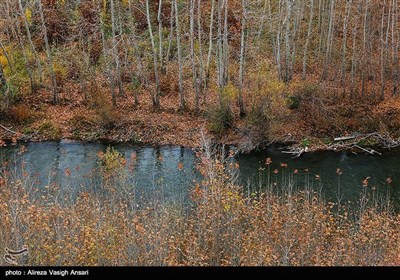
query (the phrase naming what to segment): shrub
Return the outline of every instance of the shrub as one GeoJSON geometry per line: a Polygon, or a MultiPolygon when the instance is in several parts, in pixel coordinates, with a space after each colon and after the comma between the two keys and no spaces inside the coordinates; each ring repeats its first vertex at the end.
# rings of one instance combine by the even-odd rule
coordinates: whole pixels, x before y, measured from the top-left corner
{"type": "Polygon", "coordinates": [[[304,83],[300,84],[300,86],[298,90],[298,95],[305,97],[311,97],[316,93],[319,91],[319,85],[315,83],[311,83],[307,82],[308,83],[304,83]]]}
{"type": "Polygon", "coordinates": [[[79,130],[91,128],[98,122],[98,118],[97,118],[91,114],[86,113],[82,112],[78,112],[71,118],[70,123],[73,128],[79,130]]]}
{"type": "Polygon", "coordinates": [[[302,141],[301,139],[300,146],[303,148],[307,148],[311,145],[311,141],[308,139],[303,139],[302,141]]]}
{"type": "Polygon", "coordinates": [[[294,110],[299,108],[300,102],[300,97],[296,95],[290,95],[289,97],[288,95],[287,101],[287,105],[290,110],[294,110]]]}
{"type": "Polygon", "coordinates": [[[18,104],[9,109],[9,114],[15,122],[20,123],[26,123],[32,120],[32,116],[33,117],[31,109],[27,105],[23,104],[18,104]]]}
{"type": "Polygon", "coordinates": [[[101,151],[98,153],[100,170],[104,178],[109,178],[117,175],[125,166],[126,165],[126,161],[123,155],[118,151],[112,147],[107,147],[106,152],[101,151]]]}
{"type": "Polygon", "coordinates": [[[221,106],[215,107],[208,111],[209,119],[209,125],[208,127],[210,131],[218,135],[222,135],[226,130],[227,128],[231,127],[232,124],[234,119],[233,116],[232,110],[231,110],[230,106],[222,104],[221,106]]]}
{"type": "Polygon", "coordinates": [[[59,139],[61,136],[61,129],[59,125],[55,123],[50,120],[44,120],[40,125],[38,129],[38,132],[44,136],[49,139],[54,139],[52,140],[59,139]]]}

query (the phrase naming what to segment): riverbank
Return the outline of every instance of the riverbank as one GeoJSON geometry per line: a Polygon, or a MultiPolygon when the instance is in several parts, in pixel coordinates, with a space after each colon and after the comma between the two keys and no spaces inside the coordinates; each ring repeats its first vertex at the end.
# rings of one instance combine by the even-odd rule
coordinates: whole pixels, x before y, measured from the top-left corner
{"type": "MultiPolygon", "coordinates": [[[[106,91],[101,91],[96,98],[88,100],[80,90],[78,84],[70,83],[65,85],[60,95],[59,105],[52,105],[50,92],[43,90],[36,95],[26,96],[4,114],[1,121],[0,137],[3,141],[15,139],[34,141],[56,140],[65,139],[94,142],[132,143],[150,145],[174,145],[192,148],[200,147],[202,138],[210,139],[215,143],[236,146],[241,152],[247,152],[273,144],[291,146],[298,151],[305,148],[309,151],[324,150],[330,149],[336,137],[376,133],[390,141],[397,141],[400,134],[400,100],[395,98],[380,102],[373,100],[366,102],[330,97],[301,97],[299,106],[295,109],[288,109],[285,104],[270,109],[270,116],[264,120],[254,120],[251,112],[244,118],[239,118],[239,109],[235,103],[231,107],[233,119],[229,125],[216,133],[213,127],[213,111],[218,103],[214,95],[209,94],[196,114],[192,109],[194,104],[188,103],[188,111],[178,112],[179,102],[174,93],[161,98],[162,109],[155,111],[152,105],[149,92],[145,92],[140,95],[140,104],[134,105],[133,93],[127,92],[127,97],[119,97],[117,109],[112,107],[106,91]],[[315,105],[318,100],[319,106],[315,105]]],[[[380,143],[368,141],[360,145],[375,145],[380,143]]],[[[193,100],[190,92],[188,92],[188,100],[193,100]]]]}

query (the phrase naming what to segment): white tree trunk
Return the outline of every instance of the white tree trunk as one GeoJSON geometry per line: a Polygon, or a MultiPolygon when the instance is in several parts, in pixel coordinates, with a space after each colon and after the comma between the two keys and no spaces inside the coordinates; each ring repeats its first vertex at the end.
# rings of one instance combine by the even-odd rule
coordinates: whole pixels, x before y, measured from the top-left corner
{"type": "Polygon", "coordinates": [[[306,43],[305,43],[303,59],[302,72],[302,79],[305,80],[306,78],[307,58],[308,48],[309,46],[312,29],[314,13],[314,0],[311,0],[310,5],[310,12],[308,28],[307,33],[306,43]]]}
{"type": "Polygon", "coordinates": [[[246,24],[247,24],[246,20],[247,14],[246,15],[247,7],[247,2],[246,0],[242,0],[242,21],[241,26],[242,24],[241,37],[240,57],[239,74],[239,94],[238,98],[240,113],[240,117],[244,117],[245,115],[245,108],[243,100],[243,81],[244,77],[245,59],[245,49],[246,41],[245,43],[246,33],[246,24]]]}
{"type": "Polygon", "coordinates": [[[180,31],[179,16],[179,12],[177,2],[177,0],[174,0],[175,11],[176,31],[177,46],[178,56],[179,77],[179,86],[180,106],[180,110],[182,111],[186,109],[186,107],[183,89],[182,80],[182,74],[183,76],[181,53],[180,31]]]}
{"type": "Polygon", "coordinates": [[[53,103],[56,104],[58,103],[58,96],[57,83],[54,71],[53,64],[53,60],[48,40],[47,32],[47,28],[46,28],[43,10],[42,5],[40,0],[39,3],[39,9],[42,26],[42,30],[44,38],[46,50],[46,52],[49,63],[50,74],[52,83],[53,99],[53,103]]]}
{"type": "Polygon", "coordinates": [[[156,83],[156,91],[153,95],[152,93],[152,98],[153,106],[157,109],[159,109],[160,105],[159,99],[160,91],[160,85],[158,69],[158,60],[157,56],[158,56],[155,44],[152,28],[150,15],[149,4],[149,0],[146,0],[146,15],[151,44],[152,45],[153,59],[153,64],[156,83]]]}
{"type": "Polygon", "coordinates": [[[209,40],[208,51],[206,68],[205,87],[205,88],[208,86],[210,70],[210,64],[212,51],[213,45],[213,34],[214,18],[215,4],[215,0],[212,0],[211,7],[211,13],[209,29],[209,40]]]}

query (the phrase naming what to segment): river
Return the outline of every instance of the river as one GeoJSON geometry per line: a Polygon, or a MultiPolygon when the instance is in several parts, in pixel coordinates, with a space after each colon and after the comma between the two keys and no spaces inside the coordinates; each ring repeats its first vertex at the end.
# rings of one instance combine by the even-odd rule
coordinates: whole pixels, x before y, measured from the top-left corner
{"type": "MultiPolygon", "coordinates": [[[[325,152],[305,153],[300,158],[292,159],[290,155],[281,153],[280,149],[266,149],[261,151],[238,155],[233,160],[239,164],[239,183],[244,186],[245,191],[253,191],[259,187],[263,188],[268,180],[272,182],[290,178],[296,188],[300,189],[307,185],[319,190],[329,200],[335,201],[338,197],[338,189],[342,201],[356,201],[363,187],[384,195],[389,195],[396,208],[400,210],[400,150],[384,150],[381,155],[354,154],[350,152],[325,152]],[[363,186],[363,181],[369,176],[368,186],[363,186]],[[265,164],[267,157],[272,161],[269,165],[265,164]]],[[[30,186],[39,189],[43,189],[47,186],[58,185],[61,191],[75,196],[81,191],[99,184],[101,179],[98,170],[99,162],[98,151],[106,151],[107,144],[61,141],[59,142],[32,142],[10,146],[0,148],[0,162],[8,162],[7,169],[17,177],[25,177],[30,178],[30,186]],[[19,153],[22,145],[26,147],[25,153],[19,153]]],[[[124,144],[112,146],[126,158],[125,179],[126,183],[135,186],[135,191],[150,199],[152,194],[161,192],[163,197],[170,200],[187,199],[189,189],[199,177],[196,167],[197,160],[194,151],[183,147],[171,146],[153,147],[124,144]]],[[[2,164],[2,172],[6,169],[2,164]]]]}

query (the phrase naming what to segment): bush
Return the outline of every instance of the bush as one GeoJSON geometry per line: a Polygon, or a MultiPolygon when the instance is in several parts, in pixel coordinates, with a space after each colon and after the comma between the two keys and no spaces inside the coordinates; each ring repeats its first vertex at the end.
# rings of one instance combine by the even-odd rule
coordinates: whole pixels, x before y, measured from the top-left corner
{"type": "Polygon", "coordinates": [[[59,125],[55,123],[50,120],[44,120],[40,125],[38,129],[38,132],[44,136],[49,139],[55,140],[60,138],[61,136],[61,129],[59,125]]]}
{"type": "Polygon", "coordinates": [[[227,128],[231,127],[232,124],[234,119],[232,111],[229,105],[223,105],[212,109],[208,112],[209,118],[209,127],[208,127],[210,131],[218,135],[222,135],[226,130],[227,128]]]}
{"type": "Polygon", "coordinates": [[[109,178],[117,175],[120,171],[120,170],[124,168],[126,164],[126,161],[123,155],[118,151],[112,147],[107,147],[106,152],[99,151],[98,156],[100,160],[99,164],[101,173],[102,174],[104,178],[109,178]]]}
{"type": "Polygon", "coordinates": [[[300,97],[296,95],[290,95],[289,97],[288,95],[287,101],[287,105],[290,110],[294,110],[299,108],[300,102],[300,97]]]}
{"type": "Polygon", "coordinates": [[[305,97],[311,97],[316,93],[319,91],[319,85],[315,83],[302,83],[300,86],[299,90],[298,88],[298,95],[305,97]]]}
{"type": "Polygon", "coordinates": [[[13,121],[14,121],[21,124],[26,123],[27,123],[33,119],[33,117],[31,109],[27,105],[23,104],[18,104],[9,109],[9,114],[13,121]]]}

